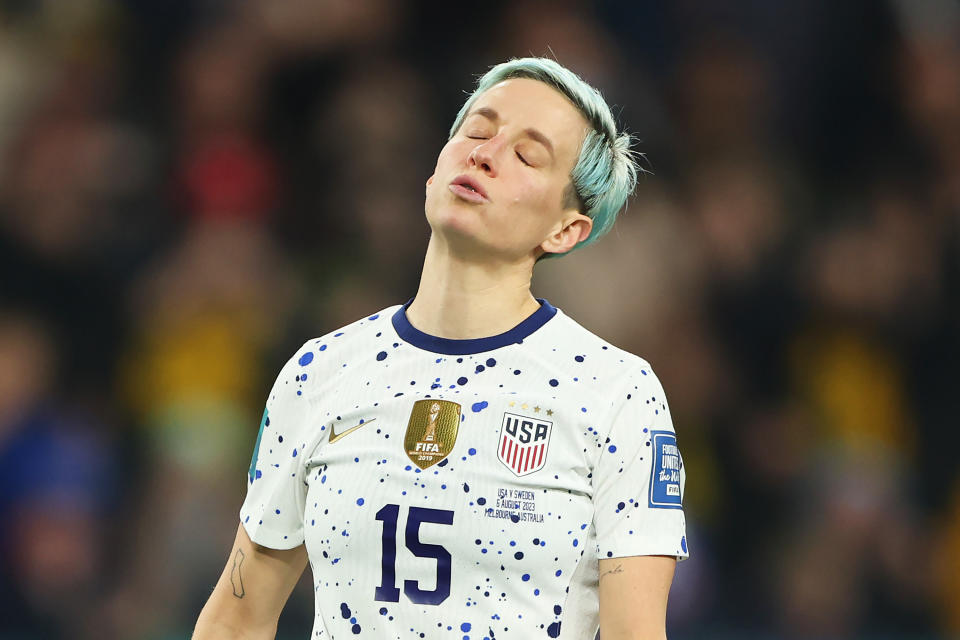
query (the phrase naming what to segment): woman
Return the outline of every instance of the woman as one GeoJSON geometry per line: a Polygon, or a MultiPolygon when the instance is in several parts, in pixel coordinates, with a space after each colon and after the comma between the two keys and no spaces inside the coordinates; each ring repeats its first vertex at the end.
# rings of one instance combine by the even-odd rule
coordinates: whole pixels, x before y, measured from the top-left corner
{"type": "Polygon", "coordinates": [[[529,290],[535,262],[591,243],[609,229],[636,181],[627,135],[618,134],[608,107],[596,90],[553,60],[530,58],[506,62],[487,72],[459,113],[426,187],[425,214],[432,230],[417,295],[405,305],[391,307],[303,345],[282,370],[270,394],[255,449],[235,544],[222,576],[200,616],[194,638],[274,637],[279,613],[309,559],[314,574],[316,611],[313,637],[470,638],[593,638],[599,625],[604,638],[664,638],[665,609],[676,560],[687,556],[682,500],[684,472],[662,387],[645,361],[604,342],[529,290]]]}

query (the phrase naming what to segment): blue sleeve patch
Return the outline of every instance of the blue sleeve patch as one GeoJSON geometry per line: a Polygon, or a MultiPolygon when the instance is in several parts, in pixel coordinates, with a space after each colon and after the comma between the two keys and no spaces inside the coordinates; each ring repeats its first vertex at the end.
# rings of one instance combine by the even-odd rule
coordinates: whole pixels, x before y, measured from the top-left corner
{"type": "Polygon", "coordinates": [[[654,454],[652,467],[649,497],[649,507],[654,508],[667,508],[678,509],[682,508],[680,478],[682,466],[682,459],[676,444],[676,434],[668,431],[651,431],[651,444],[654,454]]]}
{"type": "Polygon", "coordinates": [[[269,413],[267,408],[265,408],[256,440],[248,473],[251,484],[258,475],[256,468],[260,445],[264,429],[264,427],[269,425],[269,413]]]}

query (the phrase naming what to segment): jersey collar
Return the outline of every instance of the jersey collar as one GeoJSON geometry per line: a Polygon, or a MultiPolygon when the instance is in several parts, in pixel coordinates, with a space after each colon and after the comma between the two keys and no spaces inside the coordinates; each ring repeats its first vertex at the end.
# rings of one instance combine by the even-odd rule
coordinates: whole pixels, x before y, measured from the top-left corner
{"type": "Polygon", "coordinates": [[[424,350],[447,355],[467,355],[491,351],[515,343],[519,343],[556,315],[557,309],[544,299],[537,298],[541,306],[532,314],[516,326],[506,332],[493,336],[471,339],[451,339],[434,336],[420,331],[411,325],[405,313],[412,302],[413,297],[392,315],[392,324],[399,337],[408,343],[424,350]]]}

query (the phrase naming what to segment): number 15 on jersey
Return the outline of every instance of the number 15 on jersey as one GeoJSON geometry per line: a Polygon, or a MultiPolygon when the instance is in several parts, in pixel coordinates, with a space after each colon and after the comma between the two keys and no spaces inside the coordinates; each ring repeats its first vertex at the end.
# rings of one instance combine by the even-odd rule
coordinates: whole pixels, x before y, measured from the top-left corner
{"type": "MultiPolygon", "coordinates": [[[[453,525],[454,511],[410,506],[405,531],[405,546],[417,557],[435,559],[437,563],[436,588],[432,590],[422,590],[416,580],[404,579],[404,594],[414,603],[421,604],[440,605],[450,594],[451,576],[451,555],[444,546],[420,542],[419,531],[422,523],[453,525]]],[[[400,506],[396,504],[387,504],[376,513],[376,520],[383,522],[382,545],[382,573],[381,584],[375,590],[376,601],[399,602],[400,590],[396,585],[397,526],[399,517],[400,506]]]]}

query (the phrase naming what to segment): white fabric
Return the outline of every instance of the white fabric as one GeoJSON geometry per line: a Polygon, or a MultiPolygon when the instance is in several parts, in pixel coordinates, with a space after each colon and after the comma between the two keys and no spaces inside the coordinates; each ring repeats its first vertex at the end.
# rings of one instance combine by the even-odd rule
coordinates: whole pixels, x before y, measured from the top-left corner
{"type": "MultiPolygon", "coordinates": [[[[656,495],[676,494],[676,459],[670,458],[673,429],[663,390],[647,362],[596,337],[560,311],[520,341],[477,354],[447,355],[426,350],[400,338],[391,319],[400,307],[391,307],[321,338],[308,341],[283,368],[271,392],[240,519],[254,543],[285,550],[306,542],[314,578],[316,611],[313,637],[430,638],[593,638],[597,628],[597,567],[599,558],[638,555],[687,556],[683,510],[668,497],[662,506],[651,506],[654,457],[663,454],[662,470],[656,495]],[[461,418],[454,446],[444,461],[421,471],[408,456],[403,443],[414,402],[428,397],[460,403],[461,418]],[[519,476],[497,457],[506,412],[551,426],[541,470],[519,476]],[[375,599],[393,543],[395,579],[385,583],[387,599],[375,599]],[[449,595],[437,583],[444,553],[451,557],[449,595]],[[363,421],[363,426],[330,443],[331,426],[340,434],[363,421]],[[451,517],[452,525],[429,521],[451,517]],[[395,602],[388,587],[399,590],[395,602]]],[[[679,490],[682,494],[685,472],[679,463],[679,490]]]]}

